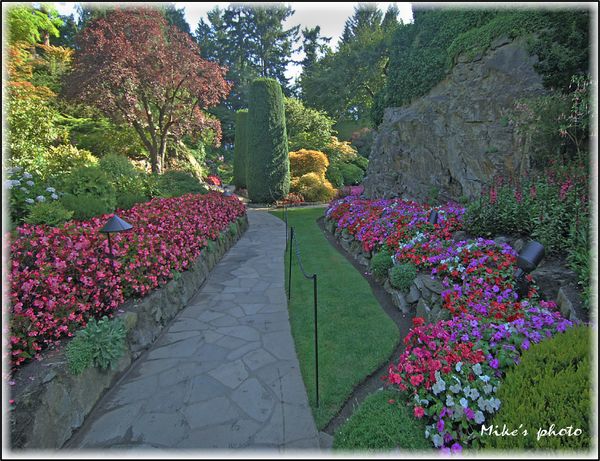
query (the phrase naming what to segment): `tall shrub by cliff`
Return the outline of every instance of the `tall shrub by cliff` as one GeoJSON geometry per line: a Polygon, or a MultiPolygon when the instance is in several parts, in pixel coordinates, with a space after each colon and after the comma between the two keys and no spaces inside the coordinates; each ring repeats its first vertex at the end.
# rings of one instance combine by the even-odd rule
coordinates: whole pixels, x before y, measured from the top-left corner
{"type": "Polygon", "coordinates": [[[254,202],[271,203],[284,197],[289,192],[290,174],[283,94],[279,83],[273,79],[261,78],[253,82],[250,89],[248,116],[248,151],[252,155],[248,158],[247,171],[247,182],[249,198],[254,202]]]}
{"type": "Polygon", "coordinates": [[[247,162],[248,154],[247,121],[248,109],[238,110],[236,114],[235,139],[234,156],[234,183],[237,188],[247,188],[247,162]]]}

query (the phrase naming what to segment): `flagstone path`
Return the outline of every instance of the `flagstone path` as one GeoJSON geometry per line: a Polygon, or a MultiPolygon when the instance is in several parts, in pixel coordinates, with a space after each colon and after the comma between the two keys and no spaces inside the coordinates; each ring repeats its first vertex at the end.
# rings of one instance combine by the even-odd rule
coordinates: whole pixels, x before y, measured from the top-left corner
{"type": "Polygon", "coordinates": [[[215,267],[205,284],[189,304],[163,332],[157,341],[99,403],[65,448],[168,449],[238,449],[242,448],[290,450],[300,448],[319,449],[319,435],[312,416],[301,375],[289,324],[284,282],[283,262],[285,243],[285,224],[267,212],[248,210],[250,226],[243,236],[215,267]]]}

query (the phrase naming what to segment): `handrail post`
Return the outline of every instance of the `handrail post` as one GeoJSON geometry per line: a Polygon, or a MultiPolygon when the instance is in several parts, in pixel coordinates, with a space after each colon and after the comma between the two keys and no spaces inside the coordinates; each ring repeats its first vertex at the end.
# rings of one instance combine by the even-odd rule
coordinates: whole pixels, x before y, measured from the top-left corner
{"type": "Polygon", "coordinates": [[[318,333],[317,310],[317,274],[313,274],[314,296],[314,334],[315,356],[315,373],[316,395],[316,406],[319,407],[319,371],[318,364],[319,366],[318,351],[318,333]]]}

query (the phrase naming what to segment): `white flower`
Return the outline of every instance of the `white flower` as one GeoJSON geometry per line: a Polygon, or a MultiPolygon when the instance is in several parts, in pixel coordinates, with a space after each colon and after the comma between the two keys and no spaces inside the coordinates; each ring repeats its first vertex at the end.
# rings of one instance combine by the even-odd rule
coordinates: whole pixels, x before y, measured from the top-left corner
{"type": "Polygon", "coordinates": [[[46,200],[44,196],[41,195],[36,197],[36,201],[40,202],[44,202],[46,200]]]}
{"type": "Polygon", "coordinates": [[[485,420],[484,414],[480,411],[478,411],[475,413],[475,417],[474,419],[477,424],[482,424],[485,420]]]}
{"type": "Polygon", "coordinates": [[[54,193],[56,192],[55,188],[49,187],[47,189],[46,187],[46,192],[50,193],[54,193]]]}
{"type": "Polygon", "coordinates": [[[33,187],[34,186],[34,182],[32,181],[27,181],[26,184],[27,185],[30,187],[33,187]]]}
{"type": "Polygon", "coordinates": [[[29,189],[25,188],[26,187],[21,187],[20,190],[24,193],[26,194],[29,193],[29,189]]]}
{"type": "Polygon", "coordinates": [[[26,198],[28,199],[25,199],[25,202],[28,204],[33,204],[34,202],[34,200],[30,198],[26,198]]]}
{"type": "Polygon", "coordinates": [[[57,200],[59,198],[57,194],[55,193],[54,192],[51,196],[51,197],[53,200],[57,200]]]}
{"type": "Polygon", "coordinates": [[[30,173],[26,172],[24,172],[23,177],[25,179],[32,179],[32,175],[30,173]]]}
{"type": "MultiPolygon", "coordinates": [[[[482,368],[480,364],[478,363],[473,366],[473,370],[474,374],[478,376],[482,374],[482,368]]],[[[481,379],[485,381],[482,376],[481,379]]],[[[489,381],[489,377],[487,377],[488,379],[489,381]]]]}
{"type": "Polygon", "coordinates": [[[21,181],[17,179],[11,181],[13,186],[16,187],[21,185],[21,181]]]}

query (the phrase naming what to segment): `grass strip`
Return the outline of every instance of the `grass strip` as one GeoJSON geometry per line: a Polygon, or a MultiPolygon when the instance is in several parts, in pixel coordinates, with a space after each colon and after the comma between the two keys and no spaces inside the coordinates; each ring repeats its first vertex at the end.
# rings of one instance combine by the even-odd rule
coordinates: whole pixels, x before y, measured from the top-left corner
{"type": "Polygon", "coordinates": [[[394,449],[407,450],[432,450],[432,445],[424,438],[425,424],[412,416],[410,407],[406,406],[406,397],[394,390],[384,390],[375,393],[366,398],[349,419],[339,429],[334,436],[333,448],[337,450],[389,451],[394,449]]]}
{"type": "MultiPolygon", "coordinates": [[[[288,210],[288,224],[294,227],[304,267],[308,274],[317,273],[318,277],[319,379],[320,407],[316,408],[315,393],[313,319],[313,281],[305,279],[298,266],[294,249],[292,271],[292,295],[288,307],[292,332],[301,369],[309,400],[318,429],[322,429],[341,408],[356,386],[388,359],[399,339],[399,329],[380,307],[367,282],[362,276],[326,239],[315,221],[325,212],[323,208],[299,208],[288,210]]],[[[289,250],[286,254],[286,291],[289,265],[289,250]]],[[[283,219],[283,211],[273,211],[274,215],[283,219]]]]}

